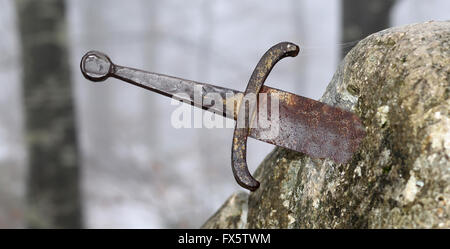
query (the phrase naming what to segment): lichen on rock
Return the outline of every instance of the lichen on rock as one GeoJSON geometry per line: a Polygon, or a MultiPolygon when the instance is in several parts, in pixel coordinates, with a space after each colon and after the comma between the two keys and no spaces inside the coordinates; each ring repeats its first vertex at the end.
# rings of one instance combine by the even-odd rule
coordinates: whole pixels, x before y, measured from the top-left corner
{"type": "Polygon", "coordinates": [[[450,68],[450,22],[428,22],[392,28],[371,35],[359,42],[344,59],[320,101],[352,111],[360,117],[366,129],[367,135],[349,163],[337,164],[328,159],[313,159],[303,154],[280,148],[271,152],[255,172],[255,176],[261,183],[261,188],[248,195],[248,205],[239,204],[247,201],[245,196],[238,202],[228,202],[214,215],[222,219],[209,219],[207,227],[236,228],[240,227],[253,228],[450,228],[450,162],[450,120],[449,116],[450,68]],[[237,210],[244,207],[247,218],[244,224],[237,222],[227,222],[225,210],[234,209],[233,213],[243,213],[237,210]]]}
{"type": "Polygon", "coordinates": [[[244,192],[239,192],[232,195],[213,216],[209,218],[207,222],[201,228],[244,228],[247,221],[247,212],[248,198],[248,194],[244,192]]]}

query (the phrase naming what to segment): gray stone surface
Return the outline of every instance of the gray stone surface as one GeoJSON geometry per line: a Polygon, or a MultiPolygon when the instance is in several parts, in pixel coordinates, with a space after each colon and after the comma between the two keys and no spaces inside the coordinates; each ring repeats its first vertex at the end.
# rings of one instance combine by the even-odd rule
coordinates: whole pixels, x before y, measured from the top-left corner
{"type": "Polygon", "coordinates": [[[353,48],[340,65],[321,100],[329,104],[350,110],[359,115],[366,128],[367,136],[363,141],[359,150],[347,164],[337,164],[329,160],[312,159],[302,154],[279,148],[271,152],[255,172],[255,176],[261,183],[261,187],[247,197],[241,193],[238,201],[229,201],[236,199],[236,194],[205,224],[205,228],[393,228],[450,228],[450,162],[450,120],[449,116],[450,66],[450,22],[428,22],[389,29],[370,35],[353,48]],[[247,217],[245,224],[240,221],[247,217]]]}
{"type": "Polygon", "coordinates": [[[247,220],[248,194],[244,192],[239,192],[232,195],[223,205],[201,228],[245,228],[247,220]]]}

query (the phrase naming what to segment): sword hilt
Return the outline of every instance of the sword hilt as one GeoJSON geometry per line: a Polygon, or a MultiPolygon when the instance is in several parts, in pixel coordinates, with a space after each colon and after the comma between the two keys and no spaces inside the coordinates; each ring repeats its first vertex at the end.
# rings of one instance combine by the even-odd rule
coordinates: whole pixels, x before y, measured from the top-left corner
{"type": "MultiPolygon", "coordinates": [[[[194,105],[198,104],[202,107],[202,103],[195,103],[194,92],[195,87],[206,88],[211,88],[213,92],[225,94],[225,92],[232,90],[206,84],[182,79],[165,75],[147,72],[141,70],[115,65],[107,55],[97,51],[91,51],[84,55],[80,64],[80,68],[84,77],[89,80],[96,82],[103,81],[110,77],[116,78],[158,93],[171,97],[175,97],[178,92],[187,92],[188,96],[184,99],[180,97],[177,98],[182,101],[189,101],[194,105]]],[[[247,138],[250,133],[250,124],[255,118],[256,108],[250,106],[248,115],[246,114],[246,103],[241,103],[239,107],[239,112],[235,115],[233,114],[234,110],[227,110],[222,113],[235,118],[240,114],[244,114],[245,128],[239,128],[237,121],[233,137],[232,154],[232,169],[234,177],[239,185],[254,192],[259,187],[260,183],[250,174],[246,160],[247,142],[247,138]]],[[[275,64],[280,60],[288,56],[295,57],[299,51],[299,47],[292,43],[286,42],[282,42],[270,48],[262,57],[258,63],[251,76],[244,95],[260,93],[265,81],[275,64]]]]}

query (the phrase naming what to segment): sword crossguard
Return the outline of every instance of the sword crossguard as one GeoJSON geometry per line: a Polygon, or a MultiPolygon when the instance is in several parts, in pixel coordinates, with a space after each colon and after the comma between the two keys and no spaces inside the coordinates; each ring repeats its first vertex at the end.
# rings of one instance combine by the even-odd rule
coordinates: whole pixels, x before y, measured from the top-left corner
{"type": "MultiPolygon", "coordinates": [[[[244,113],[245,121],[245,128],[238,128],[238,123],[236,122],[233,138],[232,153],[232,169],[234,177],[239,185],[251,191],[254,191],[259,188],[260,183],[250,174],[246,160],[247,142],[247,138],[250,132],[250,124],[253,120],[255,118],[256,108],[249,108],[248,114],[247,116],[245,103],[243,100],[239,108],[239,113],[244,113]]],[[[251,94],[258,94],[263,86],[266,79],[277,62],[286,57],[295,57],[299,52],[299,47],[293,43],[287,42],[281,42],[270,48],[262,57],[255,68],[251,76],[246,89],[244,95],[251,94]]]]}

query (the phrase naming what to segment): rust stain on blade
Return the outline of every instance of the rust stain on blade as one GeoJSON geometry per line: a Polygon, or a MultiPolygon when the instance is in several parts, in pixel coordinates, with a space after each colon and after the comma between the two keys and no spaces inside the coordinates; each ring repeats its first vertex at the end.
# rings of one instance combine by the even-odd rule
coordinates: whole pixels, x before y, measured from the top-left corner
{"type": "Polygon", "coordinates": [[[256,139],[272,144],[293,150],[304,153],[314,158],[330,158],[338,163],[345,163],[350,159],[359,146],[366,133],[364,128],[358,116],[352,113],[339,108],[328,105],[318,101],[276,89],[264,86],[259,93],[278,94],[279,98],[279,126],[278,137],[271,136],[271,129],[256,128],[250,129],[250,136],[256,139]],[[265,138],[273,137],[269,139],[265,138]]]}

